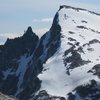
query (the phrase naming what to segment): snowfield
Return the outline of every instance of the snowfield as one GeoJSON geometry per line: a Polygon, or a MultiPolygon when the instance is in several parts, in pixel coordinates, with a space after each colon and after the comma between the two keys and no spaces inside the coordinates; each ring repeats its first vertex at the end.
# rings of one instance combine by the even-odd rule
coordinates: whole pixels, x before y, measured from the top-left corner
{"type": "MultiPolygon", "coordinates": [[[[62,37],[61,38],[61,45],[57,52],[50,58],[47,61],[44,65],[44,69],[41,74],[38,75],[38,77],[41,81],[42,79],[42,85],[40,90],[38,91],[45,90],[51,95],[58,96],[62,96],[67,98],[67,95],[68,93],[73,91],[77,86],[86,84],[90,82],[90,80],[94,79],[95,80],[98,82],[100,82],[98,76],[92,74],[94,73],[88,73],[88,71],[92,69],[95,65],[100,63],[100,41],[99,43],[100,37],[100,15],[95,14],[86,10],[80,10],[69,8],[64,7],[58,11],[59,19],[59,25],[60,25],[62,30],[61,33],[62,37]],[[83,53],[78,51],[77,51],[80,55],[83,60],[90,61],[88,64],[85,64],[78,67],[74,68],[70,70],[70,74],[69,76],[66,72],[66,67],[70,67],[70,63],[67,63],[67,66],[64,65],[63,56],[64,56],[64,52],[72,47],[73,44],[74,46],[75,44],[75,50],[78,50],[79,47],[82,47],[83,53]],[[77,41],[79,44],[80,45],[76,45],[77,41]],[[70,38],[73,39],[71,42],[70,38]],[[70,45],[71,43],[72,45],[70,45]]],[[[69,57],[73,55],[70,53],[66,56],[69,57]]]]}

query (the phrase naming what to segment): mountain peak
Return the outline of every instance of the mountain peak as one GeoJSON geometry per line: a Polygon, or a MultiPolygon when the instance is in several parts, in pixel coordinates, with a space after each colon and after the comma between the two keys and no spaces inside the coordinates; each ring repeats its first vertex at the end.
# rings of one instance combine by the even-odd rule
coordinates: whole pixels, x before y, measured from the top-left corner
{"type": "Polygon", "coordinates": [[[25,31],[23,36],[13,39],[8,39],[8,41],[5,45],[0,47],[0,91],[8,95],[14,95],[20,99],[18,100],[40,100],[38,99],[46,100],[50,99],[51,100],[86,100],[84,99],[91,100],[99,100],[100,98],[100,25],[99,27],[100,21],[100,14],[95,13],[95,12],[80,8],[63,5],[61,5],[59,10],[56,14],[54,18],[53,23],[49,31],[47,32],[39,39],[37,35],[33,32],[31,27],[29,26],[27,30],[25,31]]]}
{"type": "Polygon", "coordinates": [[[83,8],[75,7],[67,5],[60,5],[59,11],[64,8],[68,9],[72,9],[78,11],[82,10],[80,11],[86,11],[93,14],[100,16],[100,14],[93,11],[88,10],[83,8]]]}
{"type": "Polygon", "coordinates": [[[33,35],[34,33],[32,30],[31,26],[29,26],[24,34],[25,35],[30,36],[28,35],[33,35]]]}
{"type": "Polygon", "coordinates": [[[60,9],[65,8],[69,9],[82,10],[86,10],[86,9],[75,7],[74,7],[67,5],[62,5],[61,4],[60,9]]]}
{"type": "Polygon", "coordinates": [[[30,31],[31,33],[32,29],[30,25],[27,29],[27,31],[30,31]]]}

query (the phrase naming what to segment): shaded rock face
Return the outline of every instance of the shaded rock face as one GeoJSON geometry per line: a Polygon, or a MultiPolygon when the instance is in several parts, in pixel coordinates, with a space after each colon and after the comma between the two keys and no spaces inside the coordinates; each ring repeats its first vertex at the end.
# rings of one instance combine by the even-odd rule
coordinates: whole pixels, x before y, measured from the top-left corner
{"type": "Polygon", "coordinates": [[[25,74],[25,83],[28,83],[24,85],[26,85],[26,87],[23,92],[19,94],[19,97],[25,97],[25,99],[21,98],[21,100],[24,99],[22,100],[27,100],[29,97],[29,94],[33,94],[32,97],[29,98],[31,98],[34,97],[35,92],[40,89],[41,85],[40,82],[41,84],[41,80],[37,79],[39,78],[37,77],[39,73],[41,73],[43,69],[43,65],[47,60],[49,58],[52,56],[53,56],[60,46],[61,40],[60,42],[60,38],[61,34],[60,33],[61,29],[57,21],[58,17],[58,14],[56,14],[51,28],[49,32],[45,33],[41,38],[36,48],[36,49],[33,54],[32,59],[29,63],[30,63],[28,68],[25,74]],[[34,82],[35,84],[35,80],[38,80],[38,81],[35,85],[34,82]],[[31,86],[30,85],[34,84],[34,86],[35,87],[31,86]],[[26,92],[27,90],[28,92],[28,93],[26,92]],[[27,95],[27,99],[26,97],[27,95]]]}
{"type": "Polygon", "coordinates": [[[82,100],[99,100],[100,98],[100,84],[99,86],[95,80],[91,80],[89,84],[79,86],[76,88],[74,88],[76,89],[72,91],[75,93],[69,93],[69,100],[77,100],[77,99],[82,100]],[[72,99],[72,98],[73,98],[74,99],[72,99]]]}
{"type": "Polygon", "coordinates": [[[92,17],[97,16],[95,17],[100,16],[100,14],[95,13],[91,11],[84,9],[67,6],[64,5],[60,7],[54,18],[53,23],[49,31],[47,32],[39,39],[37,35],[33,32],[31,27],[28,27],[27,31],[25,32],[23,36],[13,39],[7,39],[6,43],[4,45],[0,46],[0,91],[5,94],[10,95],[16,96],[20,100],[99,100],[100,98],[100,85],[99,81],[98,81],[100,77],[100,64],[96,63],[100,61],[99,56],[97,54],[100,43],[99,38],[98,40],[99,35],[96,35],[100,33],[99,29],[95,29],[87,24],[92,21],[87,20],[83,15],[82,19],[77,17],[74,21],[74,17],[70,15],[70,11],[74,14],[80,14],[81,17],[81,12],[87,15],[89,13],[92,17]],[[55,83],[52,88],[45,87],[43,83],[47,82],[47,85],[49,80],[49,85],[52,86],[53,82],[56,82],[56,86],[55,83]],[[57,96],[52,94],[52,92],[48,91],[46,91],[50,89],[54,93],[62,92],[61,96],[57,96]],[[90,52],[92,56],[94,53],[98,57],[90,57],[90,52]],[[98,80],[96,80],[96,77],[92,76],[93,75],[98,76],[98,80]],[[94,37],[88,38],[86,37],[93,35],[92,36],[94,37]],[[65,94],[67,95],[63,97],[64,93],[65,94]],[[64,9],[68,9],[68,11],[66,10],[64,9]],[[87,32],[88,34],[84,33],[87,32]],[[54,69],[54,71],[51,70],[54,69]],[[51,76],[54,75],[53,77],[51,76]],[[65,91],[60,91],[63,90],[65,91]]]}
{"type": "Polygon", "coordinates": [[[0,56],[1,54],[0,59],[0,75],[0,91],[8,95],[13,95],[17,97],[21,100],[29,100],[29,99],[34,97],[35,93],[41,88],[41,80],[37,77],[40,72],[41,74],[42,68],[43,70],[43,65],[47,60],[49,58],[54,55],[54,54],[60,46],[60,38],[61,34],[60,33],[61,29],[58,23],[58,12],[55,16],[52,26],[49,32],[45,33],[41,38],[40,41],[37,35],[36,37],[36,34],[32,32],[32,28],[30,27],[29,26],[26,32],[25,32],[23,36],[13,39],[7,39],[6,43],[2,46],[0,46],[0,51],[1,49],[0,56]]]}
{"type": "Polygon", "coordinates": [[[88,64],[90,61],[88,60],[86,61],[82,59],[80,54],[78,52],[81,50],[74,50],[75,48],[75,46],[72,46],[71,48],[65,51],[64,55],[64,59],[62,60],[64,60],[64,64],[66,67],[67,74],[70,75],[70,70],[81,66],[82,65],[88,64]],[[69,52],[71,55],[72,56],[68,56],[69,52]],[[71,65],[68,65],[69,64],[71,65]]]}
{"type": "MultiPolygon", "coordinates": [[[[4,70],[5,67],[11,65],[9,66],[13,66],[12,61],[12,60],[16,59],[15,60],[26,53],[29,55],[30,54],[33,52],[37,44],[37,43],[39,40],[38,36],[35,35],[35,33],[33,33],[31,27],[29,27],[22,37],[20,37],[13,39],[7,39],[6,43],[2,46],[0,46],[0,68],[3,68],[4,70]]],[[[15,67],[16,65],[14,61],[15,67]]]]}
{"type": "Polygon", "coordinates": [[[92,69],[87,72],[89,73],[93,73],[93,75],[95,75],[99,77],[100,79],[100,64],[98,64],[94,66],[93,67],[92,69]]]}
{"type": "MultiPolygon", "coordinates": [[[[22,81],[20,85],[20,81],[24,80],[24,76],[26,69],[26,65],[27,67],[30,60],[31,60],[31,56],[35,49],[39,41],[39,39],[37,35],[33,32],[31,27],[28,27],[27,31],[25,32],[23,36],[13,39],[7,39],[6,43],[4,45],[0,46],[0,91],[6,94],[11,95],[17,95],[16,92],[19,91],[18,88],[19,87],[21,86],[23,82],[22,81]]],[[[33,84],[34,88],[35,88],[34,84],[37,84],[38,79],[36,79],[33,84]]]]}
{"type": "Polygon", "coordinates": [[[94,73],[94,75],[97,75],[100,79],[100,64],[98,64],[93,67],[94,73]]]}

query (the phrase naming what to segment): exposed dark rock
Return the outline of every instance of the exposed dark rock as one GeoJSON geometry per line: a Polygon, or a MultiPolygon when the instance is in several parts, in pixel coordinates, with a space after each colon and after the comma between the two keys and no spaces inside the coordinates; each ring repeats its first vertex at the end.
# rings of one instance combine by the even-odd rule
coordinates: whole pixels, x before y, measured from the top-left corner
{"type": "Polygon", "coordinates": [[[0,49],[1,53],[0,51],[0,68],[4,68],[3,69],[8,66],[9,66],[9,63],[14,59],[16,59],[20,57],[20,56],[25,54],[26,53],[29,55],[33,52],[39,40],[38,36],[35,35],[35,33],[33,33],[31,27],[29,27],[26,32],[25,32],[23,36],[13,39],[10,39],[8,38],[5,44],[6,45],[1,46],[0,49]]]}
{"type": "Polygon", "coordinates": [[[70,76],[70,74],[69,70],[72,69],[77,68],[75,67],[80,67],[82,65],[89,63],[91,61],[88,61],[82,60],[81,55],[79,54],[77,50],[74,50],[75,46],[72,46],[71,48],[65,51],[64,56],[64,60],[63,58],[64,62],[64,63],[66,67],[68,75],[69,74],[70,76]],[[70,52],[71,54],[71,56],[67,57],[67,56],[70,52]],[[70,65],[67,64],[71,63],[70,64],[70,65]]]}
{"type": "Polygon", "coordinates": [[[77,26],[77,28],[83,29],[87,29],[88,31],[88,28],[84,26],[77,26]]]}
{"type": "Polygon", "coordinates": [[[68,100],[75,100],[75,95],[71,93],[68,93],[68,100]]]}
{"type": "Polygon", "coordinates": [[[70,34],[75,34],[75,32],[69,31],[70,34]]]}
{"type": "MultiPolygon", "coordinates": [[[[38,36],[34,33],[33,32],[31,27],[28,27],[27,31],[25,32],[23,36],[13,39],[7,39],[6,43],[4,45],[0,46],[0,73],[1,74],[0,77],[0,90],[1,92],[6,94],[9,95],[15,95],[18,89],[18,86],[19,76],[16,76],[16,72],[19,66],[19,61],[17,60],[19,60],[21,56],[26,55],[26,58],[32,55],[39,41],[39,40],[38,36]],[[3,74],[4,72],[8,73],[6,71],[10,69],[11,70],[10,73],[9,72],[6,78],[5,79],[3,74]]],[[[28,89],[29,92],[27,94],[34,92],[32,90],[36,91],[40,86],[39,83],[40,85],[40,80],[37,78],[32,81],[32,84],[28,84],[32,87],[26,87],[25,84],[26,84],[24,79],[23,84],[23,86],[22,86],[25,90],[24,89],[25,93],[28,89]],[[38,86],[38,87],[36,87],[36,83],[38,86]]],[[[20,97],[19,94],[17,97],[21,98],[20,97]]],[[[29,98],[25,99],[28,100],[28,99],[29,98]]],[[[22,98],[21,100],[23,100],[22,98]]],[[[27,98],[27,95],[26,96],[27,98]]],[[[23,97],[24,99],[24,96],[23,97]]]]}
{"type": "Polygon", "coordinates": [[[89,51],[94,51],[94,49],[89,47],[89,48],[86,49],[89,51]]]}
{"type": "Polygon", "coordinates": [[[59,9],[60,10],[63,8],[72,9],[78,11],[82,10],[85,11],[90,12],[88,13],[94,14],[98,16],[100,16],[100,14],[92,11],[90,11],[86,9],[74,7],[66,5],[61,5],[59,9]]]}
{"type": "Polygon", "coordinates": [[[95,65],[92,69],[87,72],[89,73],[93,73],[93,75],[97,75],[100,79],[100,64],[96,64],[98,65],[95,65]]]}
{"type": "MultiPolygon", "coordinates": [[[[27,31],[25,32],[23,36],[14,39],[10,39],[8,38],[5,44],[0,46],[0,91],[8,95],[14,95],[20,99],[21,100],[27,100],[31,99],[36,100],[65,100],[65,98],[64,97],[56,96],[51,95],[46,92],[46,90],[39,91],[41,87],[41,82],[42,82],[38,77],[38,76],[43,70],[43,64],[45,64],[48,59],[54,55],[61,45],[61,38],[65,38],[64,37],[61,33],[61,27],[59,24],[59,13],[57,12],[54,18],[53,23],[49,31],[47,32],[42,36],[40,40],[39,39],[37,35],[33,32],[31,27],[28,27],[27,31]],[[26,55],[25,58],[26,59],[30,57],[31,57],[29,61],[28,61],[26,65],[21,66],[22,69],[19,68],[21,56],[22,56],[26,55]],[[21,70],[18,75],[16,74],[18,69],[21,70]],[[7,72],[7,75],[5,75],[5,72],[7,72]],[[40,92],[37,94],[35,93],[40,92]],[[22,82],[22,83],[19,82],[23,81],[22,82]],[[17,84],[20,83],[20,85],[17,84]]],[[[85,54],[84,49],[84,47],[88,45],[89,46],[92,44],[96,43],[100,43],[100,41],[96,39],[90,41],[82,46],[80,45],[82,44],[75,39],[70,37],[66,39],[66,45],[72,46],[69,48],[71,49],[66,48],[66,50],[63,56],[63,61],[67,71],[67,76],[70,75],[71,70],[72,70],[77,67],[81,67],[82,65],[90,63],[90,60],[86,61],[82,59],[81,54],[81,53],[85,54]]],[[[79,86],[74,89],[76,90],[71,91],[68,95],[68,100],[75,100],[76,98],[77,93],[82,99],[82,100],[86,100],[86,96],[87,97],[93,98],[90,100],[99,100],[100,98],[100,87],[95,80],[90,80],[92,81],[88,84],[79,86]]],[[[86,9],[76,8],[69,6],[61,5],[59,11],[63,8],[73,9],[77,11],[78,12],[81,10],[96,14],[96,15],[100,15],[100,14],[95,13],[87,10],[86,9]]],[[[99,64],[94,66],[92,70],[88,71],[93,73],[94,75],[98,75],[100,78],[100,66],[99,64]]],[[[94,29],[88,28],[84,26],[77,26],[76,25],[77,29],[87,30],[91,31],[95,33],[100,33],[99,31],[94,29]]],[[[68,30],[68,34],[72,35],[76,33],[77,32],[69,31],[68,30]]],[[[64,15],[64,20],[70,17],[65,14],[64,15]]],[[[83,36],[79,32],[79,36],[85,39],[85,36],[83,36]]],[[[88,48],[87,47],[88,51],[92,51],[94,49],[92,48],[88,48]]],[[[83,20],[82,19],[81,23],[87,23],[87,21],[83,20]]],[[[74,26],[76,22],[76,21],[72,19],[72,23],[75,23],[74,26]]]]}
{"type": "Polygon", "coordinates": [[[100,98],[100,86],[98,86],[96,81],[95,80],[91,80],[89,84],[85,85],[79,86],[74,90],[75,94],[73,95],[77,96],[75,95],[79,95],[82,100],[88,100],[85,98],[90,98],[92,100],[99,100],[100,98]]]}
{"type": "Polygon", "coordinates": [[[88,49],[91,51],[93,51],[93,48],[89,47],[93,44],[100,43],[100,41],[98,39],[94,39],[92,40],[87,43],[85,43],[82,47],[88,46],[88,49]]]}
{"type": "MultiPolygon", "coordinates": [[[[27,84],[22,92],[16,96],[21,100],[28,100],[31,96],[33,94],[34,97],[34,94],[32,93],[34,93],[38,91],[40,89],[41,85],[41,81],[37,78],[36,78],[32,80],[31,79],[30,83],[27,84]]],[[[23,85],[25,85],[24,83],[23,85]]]]}
{"type": "Polygon", "coordinates": [[[96,39],[92,39],[94,40],[89,41],[89,46],[91,44],[100,43],[100,41],[96,39]]]}
{"type": "Polygon", "coordinates": [[[18,79],[15,75],[8,75],[7,79],[1,82],[0,81],[1,88],[0,86],[0,91],[1,91],[5,94],[10,95],[14,95],[17,89],[17,85],[18,79]]]}
{"type": "Polygon", "coordinates": [[[87,21],[83,20],[80,22],[85,23],[89,23],[87,21]]]}
{"type": "Polygon", "coordinates": [[[76,41],[76,40],[70,37],[70,38],[67,39],[71,41],[76,41]]]}
{"type": "Polygon", "coordinates": [[[48,94],[45,90],[43,90],[39,92],[39,94],[34,97],[34,100],[38,100],[40,98],[43,100],[65,100],[65,98],[63,97],[52,96],[48,94]]]}
{"type": "MultiPolygon", "coordinates": [[[[32,79],[33,81],[34,84],[34,80],[33,79],[37,79],[37,75],[42,72],[43,66],[43,65],[47,60],[49,58],[55,53],[60,46],[60,41],[61,43],[60,38],[61,34],[60,33],[61,29],[58,23],[58,12],[55,16],[54,20],[53,21],[52,27],[51,27],[49,32],[48,32],[42,36],[36,49],[33,55],[32,61],[31,61],[25,74],[25,84],[26,82],[25,87],[26,87],[25,91],[24,90],[23,93],[24,98],[26,98],[26,96],[25,92],[27,90],[27,86],[28,87],[30,87],[30,84],[32,84],[32,79]]],[[[38,90],[39,90],[40,86],[41,81],[40,83],[38,80],[38,84],[33,85],[36,86],[34,87],[33,87],[34,91],[33,89],[32,91],[30,94],[33,92],[34,93],[38,90]],[[37,89],[34,89],[34,88],[36,87],[37,89]]],[[[22,100],[24,100],[23,97],[22,100]]],[[[28,88],[29,89],[31,88],[28,88]]]]}

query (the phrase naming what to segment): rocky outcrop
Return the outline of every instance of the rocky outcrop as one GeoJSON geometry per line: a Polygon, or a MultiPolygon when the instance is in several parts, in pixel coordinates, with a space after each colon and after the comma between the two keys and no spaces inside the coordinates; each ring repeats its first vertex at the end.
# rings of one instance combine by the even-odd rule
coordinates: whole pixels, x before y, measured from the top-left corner
{"type": "MultiPolygon", "coordinates": [[[[28,27],[27,31],[25,32],[23,36],[15,38],[16,39],[7,39],[6,43],[4,45],[0,46],[0,91],[8,95],[13,95],[17,96],[17,94],[20,90],[21,85],[23,84],[24,78],[25,73],[27,69],[28,64],[29,66],[29,62],[31,59],[31,57],[33,53],[36,48],[37,44],[38,44],[39,40],[38,36],[33,32],[31,27],[28,27]]],[[[35,84],[38,80],[36,79],[34,83],[35,84]]],[[[32,91],[34,89],[33,87],[32,91]]]]}
{"type": "MultiPolygon", "coordinates": [[[[36,36],[36,34],[32,32],[31,26],[30,28],[29,26],[26,32],[25,32],[23,36],[15,38],[16,39],[10,39],[8,38],[5,44],[1,46],[0,47],[0,68],[4,68],[3,69],[7,67],[8,66],[13,66],[12,61],[13,59],[13,61],[23,55],[27,53],[27,55],[33,54],[32,53],[34,50],[39,40],[38,36],[36,36]]],[[[14,63],[16,67],[16,63],[14,61],[14,63]]]]}
{"type": "Polygon", "coordinates": [[[15,97],[13,96],[8,96],[1,93],[0,94],[0,100],[20,100],[15,97]]]}
{"type": "Polygon", "coordinates": [[[92,20],[97,20],[100,15],[91,11],[84,9],[67,6],[64,5],[60,7],[54,18],[53,23],[49,31],[47,32],[39,39],[37,35],[33,32],[31,27],[28,27],[27,31],[25,32],[23,36],[15,38],[16,39],[7,39],[6,43],[4,45],[0,46],[0,91],[5,94],[15,96],[21,100],[66,100],[64,99],[71,100],[86,100],[84,99],[91,100],[99,100],[100,96],[100,85],[98,79],[99,81],[100,76],[100,64],[98,63],[100,59],[99,50],[100,45],[99,36],[100,38],[99,33],[100,31],[97,25],[97,23],[93,23],[94,27],[91,26],[91,20],[87,17],[83,17],[88,15],[93,17],[90,19],[95,18],[92,20]],[[76,15],[75,20],[74,18],[74,14],[76,15]],[[97,79],[96,75],[99,76],[97,79]]]}
{"type": "Polygon", "coordinates": [[[24,98],[25,99],[21,98],[21,100],[28,100],[26,99],[31,98],[31,96],[28,94],[32,94],[32,96],[33,98],[34,96],[36,91],[40,89],[41,85],[41,80],[39,80],[37,76],[38,76],[38,74],[42,72],[43,68],[43,65],[47,60],[48,59],[52,56],[53,56],[60,46],[61,40],[60,42],[60,38],[61,34],[60,35],[61,27],[59,25],[57,19],[58,21],[58,12],[55,16],[52,26],[50,30],[51,31],[49,31],[42,36],[35,50],[33,56],[32,54],[32,59],[29,63],[28,69],[27,70],[25,74],[25,82],[23,83],[27,83],[24,85],[26,85],[24,90],[23,92],[19,94],[19,98],[21,97],[26,97],[24,98]],[[27,94],[26,91],[29,91],[27,94]]]}
{"type": "Polygon", "coordinates": [[[40,100],[40,98],[43,100],[67,100],[63,97],[61,97],[53,96],[49,95],[45,90],[41,91],[40,90],[39,94],[34,97],[34,100],[40,100]]]}
{"type": "Polygon", "coordinates": [[[13,39],[7,39],[5,45],[1,46],[1,63],[2,63],[0,67],[1,67],[1,72],[0,91],[1,91],[6,94],[11,95],[13,95],[17,97],[21,100],[28,100],[29,98],[33,98],[35,94],[41,87],[41,80],[37,77],[39,73],[41,73],[43,68],[43,64],[47,61],[47,59],[54,55],[57,50],[60,46],[61,40],[60,42],[61,33],[60,35],[61,29],[61,28],[58,23],[58,13],[56,13],[51,29],[42,36],[40,40],[39,39],[34,32],[33,34],[31,27],[28,27],[27,31],[25,32],[23,36],[13,39]],[[6,60],[7,62],[4,61],[6,60]]]}
{"type": "Polygon", "coordinates": [[[93,100],[99,100],[100,98],[100,87],[95,80],[91,80],[89,84],[82,85],[77,87],[77,89],[76,87],[74,91],[73,92],[75,93],[70,93],[69,96],[69,100],[75,100],[77,99],[82,100],[80,99],[85,100],[90,100],[88,99],[93,100]],[[74,97],[74,99],[70,99],[73,97],[74,97]]]}

